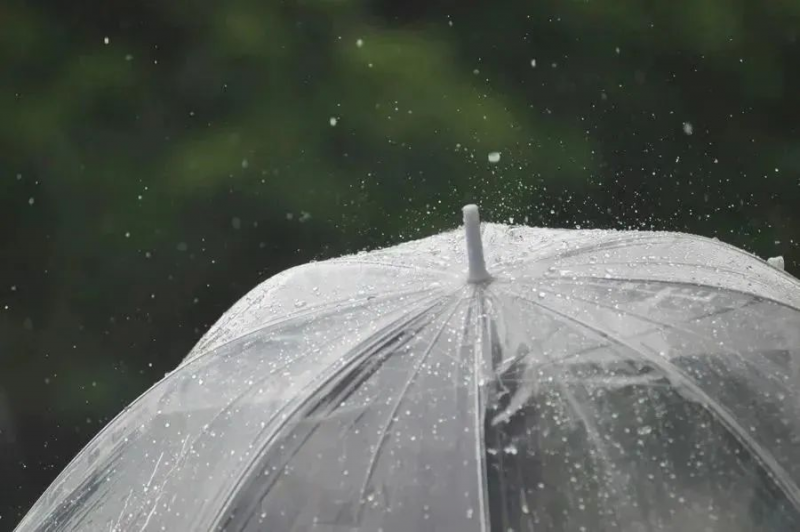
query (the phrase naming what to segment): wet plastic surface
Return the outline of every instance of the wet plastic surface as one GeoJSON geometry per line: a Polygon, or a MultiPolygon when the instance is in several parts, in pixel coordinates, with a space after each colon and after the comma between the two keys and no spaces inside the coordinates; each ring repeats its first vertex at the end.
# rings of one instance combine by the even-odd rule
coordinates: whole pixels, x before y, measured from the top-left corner
{"type": "Polygon", "coordinates": [[[677,234],[550,230],[484,225],[484,242],[491,283],[467,284],[463,235],[457,231],[379,251],[299,267],[265,282],[236,304],[173,372],[134,403],[98,435],[53,484],[19,526],[20,531],[124,530],[331,531],[680,531],[687,530],[800,531],[800,285],[794,278],[736,249],[711,240],[677,234]]]}

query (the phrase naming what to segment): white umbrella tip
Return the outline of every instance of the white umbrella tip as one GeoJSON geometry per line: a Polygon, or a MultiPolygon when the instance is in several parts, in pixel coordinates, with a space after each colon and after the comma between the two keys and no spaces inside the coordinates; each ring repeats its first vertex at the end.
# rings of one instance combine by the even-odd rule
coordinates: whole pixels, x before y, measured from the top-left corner
{"type": "Polygon", "coordinates": [[[463,216],[465,231],[465,237],[469,270],[467,280],[471,283],[478,283],[488,280],[490,277],[486,269],[481,238],[480,219],[479,212],[477,205],[470,204],[463,207],[463,216]]]}
{"type": "Polygon", "coordinates": [[[480,221],[479,212],[479,207],[475,204],[468,204],[462,208],[465,224],[468,220],[471,222],[480,221]]]}

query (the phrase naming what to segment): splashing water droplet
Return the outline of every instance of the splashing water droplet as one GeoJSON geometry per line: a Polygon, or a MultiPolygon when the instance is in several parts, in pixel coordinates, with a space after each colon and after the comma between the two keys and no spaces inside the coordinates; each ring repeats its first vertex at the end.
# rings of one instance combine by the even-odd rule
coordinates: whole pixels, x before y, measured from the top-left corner
{"type": "Polygon", "coordinates": [[[504,452],[507,454],[512,455],[516,455],[518,454],[518,450],[516,446],[512,445],[509,445],[504,448],[504,452]]]}

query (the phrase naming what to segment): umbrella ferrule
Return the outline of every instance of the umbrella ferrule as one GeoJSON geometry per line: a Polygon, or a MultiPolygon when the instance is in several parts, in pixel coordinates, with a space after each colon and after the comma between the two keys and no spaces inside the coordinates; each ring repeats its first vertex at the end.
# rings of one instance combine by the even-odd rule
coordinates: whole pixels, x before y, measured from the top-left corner
{"type": "Polygon", "coordinates": [[[471,204],[463,207],[463,215],[468,263],[468,282],[473,283],[478,283],[486,281],[491,278],[486,268],[482,243],[479,211],[477,205],[471,204]]]}

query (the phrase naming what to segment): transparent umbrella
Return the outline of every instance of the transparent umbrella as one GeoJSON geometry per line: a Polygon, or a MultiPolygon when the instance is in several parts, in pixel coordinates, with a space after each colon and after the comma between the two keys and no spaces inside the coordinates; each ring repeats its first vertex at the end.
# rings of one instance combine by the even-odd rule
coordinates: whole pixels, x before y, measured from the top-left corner
{"type": "Polygon", "coordinates": [[[800,530],[800,285],[796,279],[758,259],[717,241],[676,233],[536,229],[479,223],[475,206],[465,207],[464,229],[382,250],[297,267],[271,278],[238,302],[205,336],[177,369],[151,388],[107,426],[62,473],[19,525],[20,532],[89,530],[364,531],[791,531],[800,530]]]}

